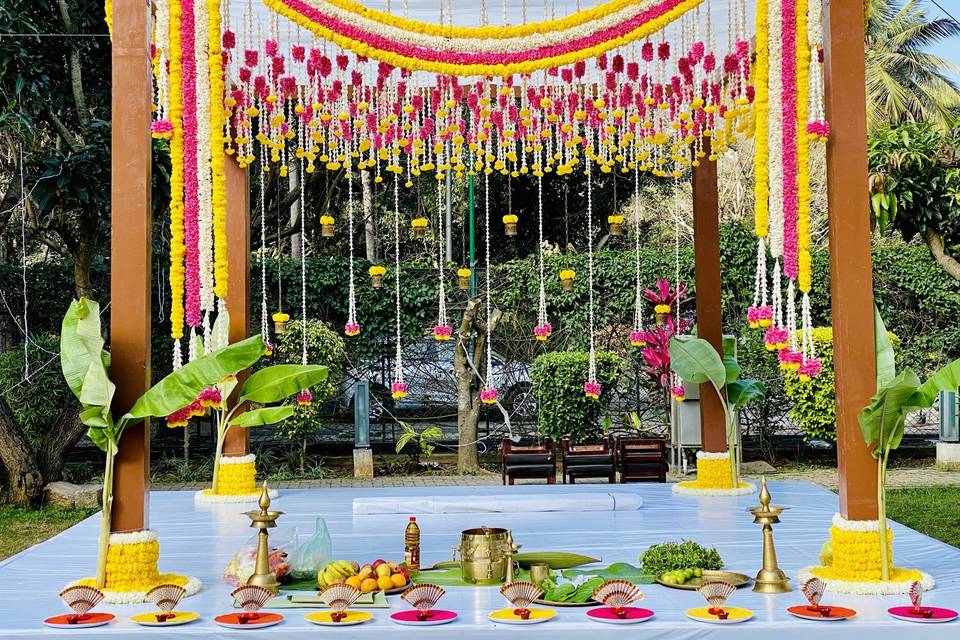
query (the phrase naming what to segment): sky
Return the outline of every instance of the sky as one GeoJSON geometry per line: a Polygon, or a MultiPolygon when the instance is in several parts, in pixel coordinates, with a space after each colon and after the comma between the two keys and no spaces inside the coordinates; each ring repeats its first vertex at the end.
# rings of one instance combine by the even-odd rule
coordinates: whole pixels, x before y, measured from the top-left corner
{"type": "MultiPolygon", "coordinates": [[[[945,58],[960,66],[960,37],[955,37],[938,45],[936,53],[945,58]]],[[[954,19],[960,20],[960,0],[937,0],[938,4],[950,13],[954,19]]],[[[939,8],[930,0],[923,0],[928,10],[928,14],[932,17],[950,17],[943,10],[939,8]]],[[[960,85],[960,75],[954,74],[953,80],[960,85]]]]}

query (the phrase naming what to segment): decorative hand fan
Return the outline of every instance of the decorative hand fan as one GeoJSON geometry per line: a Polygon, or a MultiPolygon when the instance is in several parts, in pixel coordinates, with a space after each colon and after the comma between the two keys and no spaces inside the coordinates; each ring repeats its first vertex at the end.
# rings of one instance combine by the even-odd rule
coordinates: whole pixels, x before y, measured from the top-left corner
{"type": "Polygon", "coordinates": [[[400,597],[414,607],[418,611],[417,616],[419,620],[426,620],[433,615],[432,611],[441,597],[445,594],[445,590],[440,586],[433,584],[420,584],[409,587],[400,597]]]}
{"type": "Polygon", "coordinates": [[[181,586],[173,584],[165,584],[155,587],[146,593],[144,601],[154,603],[162,612],[155,615],[157,622],[164,622],[175,617],[174,610],[186,593],[186,590],[181,586]]]}
{"type": "Polygon", "coordinates": [[[822,616],[829,616],[831,611],[830,607],[820,605],[821,600],[826,588],[826,583],[822,580],[813,576],[802,584],[801,591],[807,599],[809,603],[807,610],[818,613],[822,616]]]}
{"type": "Polygon", "coordinates": [[[709,615],[714,615],[723,620],[727,619],[728,613],[721,608],[725,603],[727,599],[737,588],[733,585],[724,581],[714,581],[705,583],[697,590],[706,600],[710,607],[708,611],[709,615]]]}
{"type": "Polygon", "coordinates": [[[541,597],[544,592],[541,588],[534,584],[529,582],[512,582],[501,587],[500,592],[510,603],[515,608],[514,613],[520,618],[524,620],[529,619],[530,615],[529,605],[535,600],[541,597]]]}
{"type": "Polygon", "coordinates": [[[627,614],[627,607],[644,598],[642,594],[636,585],[628,581],[620,579],[606,581],[595,590],[592,596],[593,600],[600,602],[609,607],[618,618],[625,618],[627,614]]]}
{"type": "Polygon", "coordinates": [[[92,617],[87,613],[103,600],[105,594],[93,587],[77,585],[64,589],[59,595],[69,608],[75,613],[66,617],[69,624],[77,624],[92,617]]]}
{"type": "Polygon", "coordinates": [[[326,587],[319,592],[318,595],[322,602],[331,609],[330,619],[334,622],[340,622],[348,616],[347,610],[354,604],[361,594],[361,591],[352,586],[344,584],[334,584],[326,587]]]}
{"type": "Polygon", "coordinates": [[[915,581],[911,583],[908,593],[911,601],[913,614],[925,617],[931,617],[934,610],[927,608],[928,609],[921,608],[923,591],[920,582],[915,581]]]}
{"type": "Polygon", "coordinates": [[[273,597],[273,593],[264,587],[252,585],[246,585],[238,588],[231,592],[231,595],[244,611],[244,613],[238,615],[239,622],[242,624],[257,620],[260,616],[259,611],[264,605],[269,600],[273,597]]]}

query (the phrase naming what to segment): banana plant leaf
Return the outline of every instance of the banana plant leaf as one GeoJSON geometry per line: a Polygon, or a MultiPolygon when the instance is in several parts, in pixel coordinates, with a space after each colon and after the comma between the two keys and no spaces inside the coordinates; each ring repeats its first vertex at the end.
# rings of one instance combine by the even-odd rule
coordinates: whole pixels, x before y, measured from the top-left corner
{"type": "Polygon", "coordinates": [[[513,559],[520,567],[527,568],[533,563],[545,563],[549,565],[551,569],[565,569],[587,564],[595,563],[600,561],[599,559],[575,553],[561,552],[528,552],[522,553],[514,554],[513,559]]]}
{"type": "Polygon", "coordinates": [[[230,422],[230,426],[237,426],[245,428],[261,426],[272,425],[283,421],[291,416],[295,413],[295,407],[290,405],[280,405],[282,406],[267,407],[246,411],[233,418],[230,422]]]}
{"type": "Polygon", "coordinates": [[[328,372],[327,367],[319,365],[301,365],[287,364],[268,367],[257,372],[250,376],[240,390],[239,402],[249,401],[264,404],[278,402],[299,392],[326,380],[328,372]]]}
{"type": "Polygon", "coordinates": [[[955,360],[934,373],[919,389],[911,403],[918,409],[931,407],[940,391],[956,391],[960,386],[960,360],[955,360]]]}
{"type": "Polygon", "coordinates": [[[722,390],[727,380],[727,370],[720,356],[708,341],[698,338],[690,338],[684,339],[672,338],[669,347],[671,369],[685,381],[689,383],[700,384],[710,381],[718,391],[722,390]]]}
{"type": "Polygon", "coordinates": [[[881,457],[885,449],[896,449],[902,440],[905,416],[910,409],[910,403],[920,386],[919,377],[910,369],[905,369],[875,395],[868,406],[859,413],[858,419],[863,437],[875,458],[881,457]]]}
{"type": "Polygon", "coordinates": [[[137,420],[149,417],[165,416],[184,407],[193,402],[202,390],[216,384],[223,379],[251,366],[263,355],[264,349],[262,338],[257,335],[247,339],[201,356],[165,377],[140,397],[128,413],[123,416],[124,421],[137,420]]]}
{"type": "Polygon", "coordinates": [[[877,389],[879,390],[889,383],[896,375],[895,354],[889,338],[887,330],[880,314],[879,310],[875,305],[874,310],[874,323],[876,362],[876,371],[877,389]]]}
{"type": "Polygon", "coordinates": [[[765,395],[766,387],[763,383],[757,380],[747,379],[740,379],[728,383],[726,387],[727,399],[728,403],[737,410],[753,401],[761,398],[765,395]]]}
{"type": "Polygon", "coordinates": [[[729,384],[738,380],[742,373],[742,369],[734,357],[730,354],[725,353],[722,360],[725,368],[725,383],[729,385],[729,384]]]}
{"type": "Polygon", "coordinates": [[[627,580],[635,584],[651,584],[655,582],[655,577],[644,573],[640,568],[627,563],[615,563],[608,566],[595,569],[570,569],[562,571],[562,575],[568,579],[584,575],[597,576],[606,580],[619,579],[627,580]]]}
{"type": "Polygon", "coordinates": [[[72,301],[62,321],[60,339],[60,357],[62,373],[69,387],[76,397],[80,399],[84,381],[91,362],[99,360],[104,367],[109,366],[109,361],[104,359],[104,343],[101,333],[99,303],[85,298],[72,301]]]}

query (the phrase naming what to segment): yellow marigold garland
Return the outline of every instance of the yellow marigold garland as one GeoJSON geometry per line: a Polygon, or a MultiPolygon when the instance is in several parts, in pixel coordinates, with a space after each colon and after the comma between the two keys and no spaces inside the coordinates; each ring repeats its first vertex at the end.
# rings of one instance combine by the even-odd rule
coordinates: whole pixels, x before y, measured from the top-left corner
{"type": "MultiPolygon", "coordinates": [[[[658,32],[700,4],[704,0],[686,0],[661,16],[642,25],[624,36],[610,39],[595,46],[553,57],[502,65],[470,64],[464,65],[422,60],[374,48],[364,42],[349,38],[315,23],[278,0],[264,0],[264,4],[269,8],[318,36],[358,55],[384,62],[393,66],[414,71],[425,71],[447,75],[468,76],[492,76],[501,77],[526,74],[543,69],[568,65],[583,60],[596,57],[610,50],[624,46],[658,32]]],[[[480,27],[481,31],[502,28],[480,27]]],[[[633,0],[616,0],[626,2],[633,0]]]]}
{"type": "Polygon", "coordinates": [[[171,239],[169,276],[171,291],[171,336],[176,340],[183,337],[184,317],[183,299],[184,293],[184,258],[185,254],[184,235],[183,169],[184,157],[182,121],[183,104],[182,99],[181,19],[182,11],[180,0],[170,0],[169,55],[169,96],[170,110],[168,117],[172,125],[170,144],[171,167],[170,188],[170,227],[171,239]]]}
{"type": "MultiPolygon", "coordinates": [[[[255,460],[250,462],[221,464],[218,476],[216,495],[249,495],[257,492],[256,479],[255,460]]],[[[213,493],[212,489],[204,492],[209,494],[213,493]]]]}
{"type": "Polygon", "coordinates": [[[228,288],[227,238],[226,233],[226,191],[224,165],[224,121],[225,113],[223,101],[224,85],[221,42],[220,0],[206,0],[209,19],[208,39],[210,98],[211,166],[212,182],[212,207],[214,246],[214,266],[215,282],[214,291],[220,299],[227,298],[228,288]]]}
{"type": "Polygon", "coordinates": [[[113,7],[113,0],[105,0],[104,4],[105,16],[105,22],[108,27],[108,32],[112,40],[113,7]]]}
{"type": "Polygon", "coordinates": [[[809,146],[810,141],[806,131],[808,119],[810,57],[807,20],[808,0],[796,0],[797,30],[796,42],[797,78],[797,98],[798,118],[797,122],[798,206],[797,232],[798,236],[798,284],[800,292],[807,293],[811,289],[810,219],[811,191],[810,187],[809,146]]]}
{"type": "Polygon", "coordinates": [[[768,139],[768,95],[767,76],[769,72],[768,44],[769,36],[768,7],[767,0],[757,0],[756,17],[756,61],[754,74],[755,98],[753,107],[754,115],[754,165],[755,183],[754,187],[755,201],[755,234],[761,238],[767,237],[769,228],[769,205],[768,162],[769,158],[768,139]]]}

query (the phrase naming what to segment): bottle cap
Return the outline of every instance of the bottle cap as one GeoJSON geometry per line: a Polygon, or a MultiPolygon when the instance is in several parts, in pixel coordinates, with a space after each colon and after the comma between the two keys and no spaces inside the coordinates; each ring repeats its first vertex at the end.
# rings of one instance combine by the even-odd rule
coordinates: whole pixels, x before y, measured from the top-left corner
{"type": "Polygon", "coordinates": [[[410,522],[415,522],[416,520],[417,519],[413,516],[412,515],[409,519],[410,522]]]}

